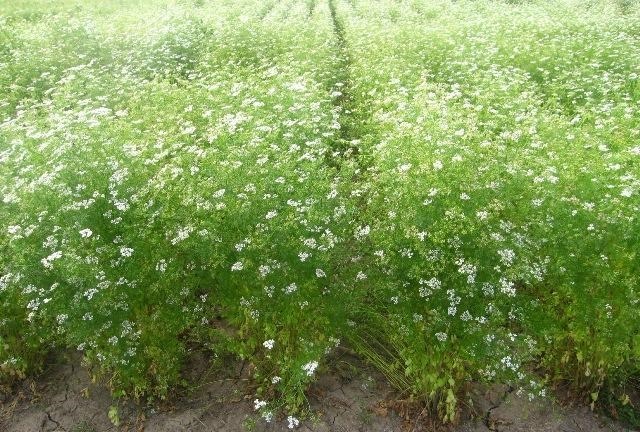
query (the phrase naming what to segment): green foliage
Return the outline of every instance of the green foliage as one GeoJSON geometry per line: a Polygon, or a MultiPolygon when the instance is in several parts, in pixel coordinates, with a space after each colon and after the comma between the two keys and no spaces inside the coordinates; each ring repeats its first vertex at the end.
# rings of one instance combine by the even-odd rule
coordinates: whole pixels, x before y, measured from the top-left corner
{"type": "MultiPolygon", "coordinates": [[[[624,407],[640,366],[640,219],[640,129],[639,38],[640,18],[632,6],[612,0],[503,1],[350,0],[293,2],[219,1],[120,2],[0,2],[0,381],[11,382],[39,369],[48,352],[71,348],[81,350],[92,373],[109,385],[115,397],[166,398],[180,382],[184,361],[194,344],[245,359],[257,386],[255,408],[268,421],[281,409],[293,426],[308,409],[305,392],[331,350],[344,341],[387,375],[391,383],[448,422],[457,419],[461,386],[470,381],[509,383],[533,397],[545,395],[545,383],[568,382],[587,403],[617,400],[624,407]]],[[[118,423],[116,404],[109,417],[118,423]]]]}
{"type": "Polygon", "coordinates": [[[373,333],[389,351],[385,356],[355,335],[355,345],[402,388],[428,400],[444,419],[451,420],[455,394],[466,380],[530,382],[529,395],[542,394],[539,381],[530,375],[533,366],[543,365],[549,380],[567,381],[582,395],[598,394],[601,388],[616,388],[637,370],[638,358],[633,339],[640,331],[638,303],[638,157],[637,66],[640,60],[631,23],[610,5],[595,2],[587,11],[573,2],[559,2],[552,11],[546,4],[493,5],[489,2],[424,3],[421,8],[405,8],[402,18],[389,15],[386,2],[375,6],[362,2],[354,14],[346,4],[340,3],[353,60],[351,78],[356,99],[372,113],[371,127],[376,129],[370,166],[370,192],[361,219],[368,232],[363,270],[371,287],[360,330],[373,333]],[[397,372],[401,366],[410,380],[399,379],[397,372]]]}

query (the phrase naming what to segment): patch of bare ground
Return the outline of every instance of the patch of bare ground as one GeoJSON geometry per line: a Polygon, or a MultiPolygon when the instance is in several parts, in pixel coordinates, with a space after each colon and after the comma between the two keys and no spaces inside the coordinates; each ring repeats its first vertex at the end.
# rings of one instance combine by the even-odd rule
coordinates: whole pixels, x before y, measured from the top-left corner
{"type": "MultiPolygon", "coordinates": [[[[106,387],[92,382],[78,355],[71,355],[66,362],[52,364],[37,378],[27,382],[0,400],[0,432],[91,432],[122,431],[177,432],[184,431],[203,432],[288,431],[286,421],[281,418],[268,423],[256,416],[253,409],[254,389],[249,381],[250,366],[236,360],[217,361],[223,366],[211,370],[211,359],[199,352],[192,356],[184,371],[190,390],[174,394],[170,400],[154,407],[144,407],[130,403],[119,403],[120,426],[116,427],[109,419],[108,412],[113,402],[106,387]]],[[[346,351],[332,357],[327,372],[321,375],[309,391],[309,406],[314,414],[297,429],[306,432],[409,432],[439,431],[458,432],[552,432],[631,431],[605,417],[601,417],[582,407],[560,407],[546,400],[528,401],[505,386],[485,387],[470,385],[459,425],[442,426],[422,410],[401,401],[381,375],[346,351]]]]}

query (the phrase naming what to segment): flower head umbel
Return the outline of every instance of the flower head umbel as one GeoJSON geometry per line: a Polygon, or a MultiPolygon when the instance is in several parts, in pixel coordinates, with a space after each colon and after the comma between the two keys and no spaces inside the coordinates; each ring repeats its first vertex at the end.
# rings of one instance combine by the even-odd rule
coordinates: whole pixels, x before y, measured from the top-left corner
{"type": "Polygon", "coordinates": [[[318,362],[316,361],[312,361],[306,364],[302,367],[305,372],[306,372],[307,376],[312,376],[317,368],[318,366],[318,362]]]}
{"type": "Polygon", "coordinates": [[[271,339],[263,342],[263,346],[267,349],[269,350],[273,349],[274,345],[275,345],[275,341],[272,339],[271,339]]]}
{"type": "Polygon", "coordinates": [[[300,422],[298,419],[292,416],[288,416],[287,420],[288,422],[288,427],[289,429],[293,429],[299,426],[300,422]]]}

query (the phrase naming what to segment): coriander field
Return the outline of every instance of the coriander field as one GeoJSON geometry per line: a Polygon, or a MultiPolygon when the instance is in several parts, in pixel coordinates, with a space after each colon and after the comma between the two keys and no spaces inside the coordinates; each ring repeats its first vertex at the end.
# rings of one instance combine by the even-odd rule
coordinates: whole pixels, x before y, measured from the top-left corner
{"type": "Polygon", "coordinates": [[[248,367],[256,418],[294,429],[309,415],[309,387],[329,369],[336,351],[346,350],[382,374],[399,395],[442,423],[457,423],[470,385],[506,385],[527,399],[553,398],[560,388],[576,403],[636,425],[640,424],[640,1],[619,0],[0,0],[0,391],[9,394],[61,353],[78,352],[88,373],[109,391],[115,407],[108,414],[117,425],[119,400],[150,404],[168,400],[185,385],[184,372],[194,352],[205,353],[212,364],[239,359],[248,367]]]}

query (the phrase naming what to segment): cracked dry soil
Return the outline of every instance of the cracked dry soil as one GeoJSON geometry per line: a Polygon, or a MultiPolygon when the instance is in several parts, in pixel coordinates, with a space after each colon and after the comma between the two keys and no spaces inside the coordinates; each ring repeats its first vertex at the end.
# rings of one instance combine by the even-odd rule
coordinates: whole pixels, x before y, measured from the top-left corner
{"type": "MultiPolygon", "coordinates": [[[[236,362],[230,363],[224,372],[207,370],[208,361],[202,356],[190,362],[186,375],[193,390],[175,396],[172,400],[155,407],[143,407],[128,403],[119,405],[120,426],[114,426],[107,415],[113,402],[106,387],[93,383],[85,368],[81,367],[79,355],[72,355],[69,361],[52,364],[34,381],[24,383],[10,394],[0,395],[0,432],[88,432],[125,431],[178,432],[183,431],[204,432],[287,431],[286,422],[281,419],[268,424],[256,417],[253,408],[253,398],[247,368],[236,362]]],[[[391,408],[397,396],[380,374],[349,354],[335,356],[328,372],[320,376],[309,392],[309,405],[316,416],[301,423],[299,430],[307,432],[412,432],[429,431],[470,432],[535,432],[632,431],[608,419],[592,414],[588,408],[561,408],[548,401],[529,402],[505,386],[483,387],[471,385],[460,425],[444,427],[409,410],[400,415],[391,408]]]]}

